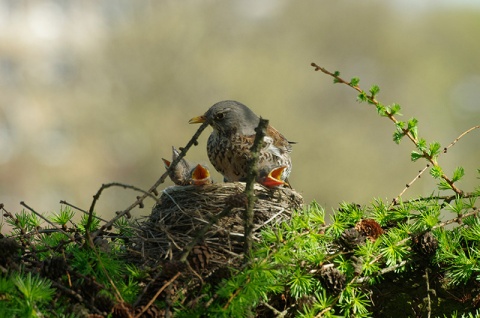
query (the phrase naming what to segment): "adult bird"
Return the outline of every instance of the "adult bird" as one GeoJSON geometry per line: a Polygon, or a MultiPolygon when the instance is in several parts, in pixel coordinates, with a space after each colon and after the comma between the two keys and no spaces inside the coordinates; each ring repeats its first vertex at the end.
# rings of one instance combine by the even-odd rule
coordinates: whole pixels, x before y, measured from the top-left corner
{"type": "MultiPolygon", "coordinates": [[[[188,123],[202,123],[208,120],[213,129],[211,134],[208,139],[207,148],[208,157],[215,169],[223,175],[226,181],[232,182],[237,181],[245,181],[248,173],[247,168],[248,163],[251,157],[251,150],[255,137],[255,128],[258,126],[260,119],[255,113],[242,103],[236,101],[228,100],[219,102],[210,107],[207,112],[203,115],[192,118],[188,123]]],[[[285,181],[290,174],[292,168],[292,164],[290,154],[292,150],[292,142],[288,141],[285,137],[269,124],[259,153],[258,164],[259,171],[265,171],[270,172],[278,169],[282,174],[276,177],[280,182],[285,181]]]]}

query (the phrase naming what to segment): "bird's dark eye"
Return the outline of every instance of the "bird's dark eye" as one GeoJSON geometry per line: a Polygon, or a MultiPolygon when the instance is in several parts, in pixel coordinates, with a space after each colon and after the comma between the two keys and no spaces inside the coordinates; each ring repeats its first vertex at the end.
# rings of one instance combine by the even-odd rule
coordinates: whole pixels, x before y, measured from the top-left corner
{"type": "Polygon", "coordinates": [[[222,120],[224,117],[224,113],[219,113],[215,115],[215,120],[222,120]]]}

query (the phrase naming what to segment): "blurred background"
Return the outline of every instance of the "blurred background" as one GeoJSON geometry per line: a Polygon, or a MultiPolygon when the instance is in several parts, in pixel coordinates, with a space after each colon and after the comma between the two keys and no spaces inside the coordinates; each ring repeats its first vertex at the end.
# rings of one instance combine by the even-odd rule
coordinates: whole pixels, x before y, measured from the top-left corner
{"type": "MultiPolygon", "coordinates": [[[[40,212],[59,211],[61,199],[88,210],[93,196],[102,183],[117,181],[148,189],[164,172],[162,157],[171,158],[171,145],[184,146],[199,127],[187,124],[190,118],[202,114],[217,101],[231,99],[241,101],[267,120],[290,140],[299,142],[294,146],[291,184],[309,202],[314,199],[331,212],[342,201],[368,204],[375,196],[389,201],[398,195],[426,164],[421,161],[413,163],[409,159],[413,145],[406,139],[399,146],[392,142],[393,123],[377,115],[374,107],[356,102],[356,92],[343,85],[332,85],[332,78],[312,70],[311,61],[341,74],[346,80],[357,75],[364,90],[377,83],[382,89],[378,98],[383,104],[400,103],[405,120],[415,116],[419,121],[419,135],[429,141],[438,141],[445,147],[464,131],[480,122],[480,6],[478,1],[443,0],[311,1],[276,0],[188,1],[136,1],[0,0],[0,201],[9,212],[20,212],[22,200],[40,212]]],[[[476,169],[480,167],[480,131],[473,131],[438,159],[448,176],[458,164],[466,168],[466,176],[458,187],[470,192],[478,183],[476,169]]],[[[104,192],[97,207],[98,214],[108,217],[132,204],[137,193],[115,187],[104,192]]],[[[426,174],[405,193],[405,199],[434,193],[436,182],[426,174]]],[[[200,144],[188,153],[187,160],[208,163],[205,147],[209,129],[200,137],[200,144]]],[[[147,208],[134,214],[147,215],[152,202],[147,202],[147,208]]],[[[217,173],[214,180],[222,181],[217,173]]]]}

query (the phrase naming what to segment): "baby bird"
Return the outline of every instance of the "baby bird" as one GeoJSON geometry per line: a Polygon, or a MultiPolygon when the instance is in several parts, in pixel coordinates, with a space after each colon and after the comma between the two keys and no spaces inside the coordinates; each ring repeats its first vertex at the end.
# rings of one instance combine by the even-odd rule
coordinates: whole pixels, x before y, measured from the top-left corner
{"type": "MultiPolygon", "coordinates": [[[[200,185],[211,184],[212,180],[208,168],[205,166],[200,164],[196,164],[193,168],[183,157],[172,170],[169,170],[169,176],[172,181],[177,185],[200,185]]],[[[180,152],[176,148],[172,146],[172,161],[162,158],[166,169],[168,170],[172,162],[179,156],[180,152]]]]}
{"type": "Polygon", "coordinates": [[[283,185],[289,185],[282,178],[283,171],[288,167],[285,166],[282,166],[271,169],[267,168],[261,168],[258,174],[257,178],[257,182],[268,188],[274,188],[283,185]]]}

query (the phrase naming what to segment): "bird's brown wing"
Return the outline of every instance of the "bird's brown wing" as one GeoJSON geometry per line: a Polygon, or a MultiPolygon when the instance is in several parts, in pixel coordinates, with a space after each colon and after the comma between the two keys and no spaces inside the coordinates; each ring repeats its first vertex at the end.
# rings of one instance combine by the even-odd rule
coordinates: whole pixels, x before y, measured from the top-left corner
{"type": "Polygon", "coordinates": [[[270,125],[268,125],[266,133],[266,135],[272,138],[273,140],[273,145],[283,151],[287,152],[291,152],[292,148],[291,144],[293,144],[293,142],[289,142],[284,136],[273,127],[270,125]]]}
{"type": "MultiPolygon", "coordinates": [[[[286,139],[280,132],[270,125],[268,124],[266,134],[264,141],[278,149],[280,153],[286,153],[284,152],[290,153],[292,150],[292,144],[295,144],[295,142],[291,142],[286,139]]],[[[244,140],[245,144],[247,144],[249,148],[252,146],[256,135],[251,135],[249,136],[241,136],[244,140]]]]}

